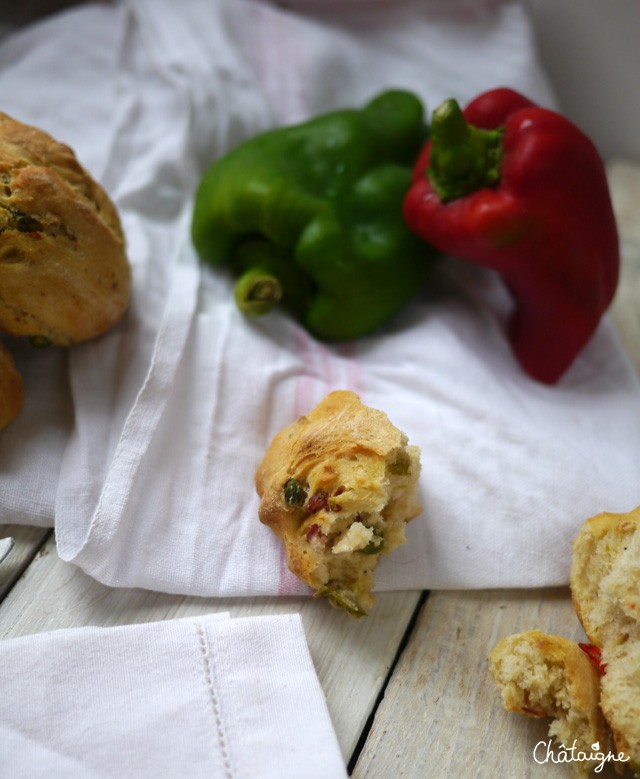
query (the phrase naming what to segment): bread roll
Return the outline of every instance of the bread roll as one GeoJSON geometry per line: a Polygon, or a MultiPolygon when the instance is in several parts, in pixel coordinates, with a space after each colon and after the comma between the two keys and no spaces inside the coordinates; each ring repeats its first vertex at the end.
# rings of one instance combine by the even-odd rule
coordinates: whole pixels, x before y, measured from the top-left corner
{"type": "Polygon", "coordinates": [[[107,195],[78,162],[72,150],[39,129],[19,122],[0,112],[0,329],[17,336],[28,336],[40,344],[51,343],[66,346],[98,336],[113,327],[126,309],[129,300],[131,279],[124,238],[116,208],[107,195]]]}
{"type": "Polygon", "coordinates": [[[640,507],[628,513],[602,513],[585,522],[574,542],[571,581],[572,596],[577,614],[591,642],[600,648],[605,671],[601,681],[601,704],[605,717],[611,728],[617,750],[625,754],[636,772],[640,772],[640,507]]]}
{"type": "Polygon", "coordinates": [[[550,731],[567,747],[575,740],[588,755],[589,745],[598,742],[602,752],[607,752],[606,744],[613,740],[616,771],[622,771],[627,764],[640,775],[640,531],[640,508],[625,514],[602,513],[585,521],[574,541],[570,583],[575,610],[593,647],[601,655],[598,664],[591,661],[577,643],[535,631],[508,637],[497,644],[489,658],[492,673],[501,690],[506,708],[538,716],[551,716],[555,718],[550,731]]]}
{"type": "Polygon", "coordinates": [[[417,482],[420,471],[419,449],[408,444],[407,436],[395,427],[383,412],[365,406],[354,392],[336,390],[323,399],[310,414],[302,417],[276,435],[257,470],[256,485],[260,500],[259,519],[271,528],[284,544],[289,568],[320,595],[357,617],[365,615],[373,604],[373,574],[381,556],[405,542],[405,524],[421,512],[417,494],[417,482]]]}

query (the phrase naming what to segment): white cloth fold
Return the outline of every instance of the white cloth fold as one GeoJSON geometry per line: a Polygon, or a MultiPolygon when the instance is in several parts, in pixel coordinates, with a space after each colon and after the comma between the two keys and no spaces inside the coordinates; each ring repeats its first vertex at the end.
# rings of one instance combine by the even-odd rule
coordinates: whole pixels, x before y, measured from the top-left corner
{"type": "Polygon", "coordinates": [[[68,629],[0,641],[0,767],[5,779],[107,779],[157,779],[183,777],[210,779],[319,779],[347,777],[345,766],[307,646],[299,615],[267,616],[230,619],[221,614],[121,627],[68,629]]]}
{"type": "Polygon", "coordinates": [[[431,111],[442,99],[455,95],[461,102],[496,85],[512,86],[543,104],[554,106],[553,94],[538,63],[526,12],[518,2],[409,2],[368,13],[352,2],[343,15],[316,8],[307,17],[303,0],[293,11],[250,0],[130,0],[114,6],[95,5],[69,12],[11,37],[0,46],[0,78],[6,111],[41,126],[67,142],[116,200],[126,232],[135,281],[131,312],[112,333],[68,352],[72,403],[66,393],[63,352],[50,353],[55,386],[26,386],[42,426],[34,429],[28,412],[0,437],[2,516],[43,525],[54,520],[59,554],[104,583],[200,595],[288,594],[306,591],[286,570],[278,542],[259,522],[252,475],[272,435],[337,387],[358,391],[364,402],[383,410],[423,451],[421,490],[425,511],[409,528],[410,544],[382,561],[377,588],[544,586],[567,581],[571,541],[583,519],[602,510],[627,511],[640,502],[640,385],[607,320],[558,387],[545,387],[528,380],[514,363],[502,331],[509,302],[498,277],[454,260],[444,262],[428,288],[387,328],[359,342],[334,346],[319,343],[281,312],[250,323],[235,310],[228,276],[199,265],[189,241],[189,222],[193,193],[205,166],[255,132],[343,106],[361,104],[388,86],[415,90],[431,111]],[[42,402],[60,410],[55,419],[43,419],[42,402]],[[56,71],[53,83],[41,76],[56,71]]]}

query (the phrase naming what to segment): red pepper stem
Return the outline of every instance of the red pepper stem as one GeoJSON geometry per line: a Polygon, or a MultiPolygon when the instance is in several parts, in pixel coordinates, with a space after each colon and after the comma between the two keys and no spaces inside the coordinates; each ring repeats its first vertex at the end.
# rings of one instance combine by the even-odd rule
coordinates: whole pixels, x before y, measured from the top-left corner
{"type": "Polygon", "coordinates": [[[432,116],[430,162],[427,174],[432,185],[441,201],[445,202],[462,197],[478,189],[493,186],[499,182],[503,132],[502,128],[486,130],[468,124],[456,100],[450,99],[442,103],[434,112],[432,116]]]}
{"type": "Polygon", "coordinates": [[[259,267],[254,267],[246,271],[238,280],[235,286],[234,295],[236,304],[242,313],[249,316],[261,316],[267,313],[279,303],[283,294],[282,286],[278,278],[271,273],[259,267]]]}

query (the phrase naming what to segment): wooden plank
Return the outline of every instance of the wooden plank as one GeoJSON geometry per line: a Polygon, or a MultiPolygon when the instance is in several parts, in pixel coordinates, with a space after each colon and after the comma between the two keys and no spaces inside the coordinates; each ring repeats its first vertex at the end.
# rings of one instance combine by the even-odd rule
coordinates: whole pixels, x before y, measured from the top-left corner
{"type": "Polygon", "coordinates": [[[54,540],[50,539],[0,606],[0,640],[54,629],[90,625],[109,626],[178,618],[218,612],[230,612],[233,617],[266,614],[301,613],[310,650],[346,762],[350,759],[395,657],[398,646],[421,595],[417,591],[379,594],[370,617],[358,621],[331,607],[327,602],[308,598],[252,598],[218,599],[188,597],[141,590],[109,588],[88,577],[78,567],[60,561],[55,550],[54,540]]]}
{"type": "Polygon", "coordinates": [[[48,529],[18,525],[0,524],[0,538],[11,537],[15,539],[15,544],[10,553],[0,564],[0,603],[12,588],[43,544],[50,535],[52,531],[48,529]]]}
{"type": "MultiPolygon", "coordinates": [[[[454,592],[432,593],[422,611],[406,648],[393,674],[377,713],[368,739],[352,774],[353,779],[370,779],[444,777],[473,777],[477,779],[500,777],[570,777],[572,766],[567,764],[537,763],[533,755],[536,743],[547,740],[548,720],[538,720],[505,712],[488,670],[487,655],[500,637],[535,628],[580,640],[584,638],[571,604],[568,589],[551,590],[454,592]]],[[[614,772],[607,769],[599,776],[614,777],[614,772]]]]}

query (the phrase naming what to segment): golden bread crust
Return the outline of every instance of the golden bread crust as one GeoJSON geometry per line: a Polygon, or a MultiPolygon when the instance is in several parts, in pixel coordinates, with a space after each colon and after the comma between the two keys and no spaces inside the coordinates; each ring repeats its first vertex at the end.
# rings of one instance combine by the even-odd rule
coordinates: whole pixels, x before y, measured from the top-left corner
{"type": "Polygon", "coordinates": [[[0,341],[0,431],[18,416],[22,408],[24,400],[24,391],[22,378],[8,349],[0,341]]]}
{"type": "Polygon", "coordinates": [[[336,391],[326,396],[312,411],[276,434],[256,472],[256,488],[261,500],[258,517],[282,540],[290,569],[309,586],[356,616],[364,615],[372,604],[373,571],[380,556],[404,542],[404,525],[421,512],[416,486],[420,470],[419,452],[382,412],[364,405],[354,392],[336,391]]]}
{"type": "Polygon", "coordinates": [[[125,311],[130,297],[131,275],[125,249],[125,240],[116,209],[106,193],[78,162],[72,150],[37,128],[19,122],[0,112],[0,329],[17,336],[27,336],[58,345],[66,346],[98,336],[113,327],[125,311]]]}

